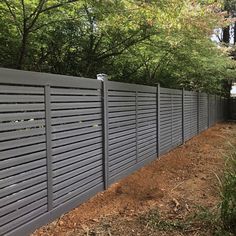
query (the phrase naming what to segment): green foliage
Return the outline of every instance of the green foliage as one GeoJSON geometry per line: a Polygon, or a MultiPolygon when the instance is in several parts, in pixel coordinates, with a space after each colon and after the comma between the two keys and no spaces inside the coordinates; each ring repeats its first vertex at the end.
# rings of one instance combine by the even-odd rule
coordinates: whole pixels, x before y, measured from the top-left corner
{"type": "Polygon", "coordinates": [[[235,225],[236,219],[236,151],[229,156],[229,157],[226,164],[227,165],[227,169],[225,173],[222,188],[222,193],[221,214],[221,219],[226,230],[227,230],[235,235],[236,235],[236,223],[235,225]]]}
{"type": "Polygon", "coordinates": [[[230,52],[219,47],[210,40],[213,29],[224,24],[224,16],[218,13],[221,6],[214,1],[168,0],[149,1],[121,0],[117,1],[105,0],[20,0],[2,0],[0,4],[0,66],[14,68],[89,77],[94,77],[99,73],[106,73],[110,75],[112,80],[140,83],[155,86],[158,82],[167,87],[191,89],[214,93],[222,93],[223,89],[222,84],[229,79],[236,78],[235,65],[229,57],[230,52]]]}
{"type": "Polygon", "coordinates": [[[183,234],[187,234],[190,232],[195,232],[196,234],[200,233],[202,235],[226,236],[230,236],[234,235],[229,230],[224,227],[220,218],[220,214],[218,206],[214,208],[210,209],[202,206],[193,206],[194,211],[185,217],[181,217],[173,219],[169,219],[161,215],[158,209],[153,209],[142,215],[139,218],[140,224],[144,225],[152,230],[159,232],[171,232],[183,234]]]}
{"type": "Polygon", "coordinates": [[[185,222],[182,220],[169,220],[162,218],[158,210],[159,209],[153,209],[144,215],[142,215],[140,219],[142,223],[151,228],[154,229],[161,231],[169,231],[167,232],[174,231],[184,231],[190,229],[191,224],[189,223],[191,222],[185,222]]]}

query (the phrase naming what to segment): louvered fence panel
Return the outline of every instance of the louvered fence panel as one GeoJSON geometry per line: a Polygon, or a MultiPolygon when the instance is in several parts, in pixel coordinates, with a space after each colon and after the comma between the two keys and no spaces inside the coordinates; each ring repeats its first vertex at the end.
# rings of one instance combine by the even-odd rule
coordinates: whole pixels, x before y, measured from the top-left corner
{"type": "Polygon", "coordinates": [[[161,88],[160,93],[160,153],[164,153],[181,144],[182,142],[183,129],[182,124],[182,91],[180,90],[169,89],[161,88]]]}
{"type": "Polygon", "coordinates": [[[47,187],[46,148],[45,125],[45,114],[44,91],[44,87],[36,86],[32,86],[8,85],[0,83],[0,235],[3,235],[12,230],[26,223],[30,220],[36,218],[47,211],[47,187]]]}
{"type": "Polygon", "coordinates": [[[204,93],[199,93],[199,131],[203,131],[207,129],[208,127],[208,95],[204,93]]]}
{"type": "Polygon", "coordinates": [[[121,173],[126,171],[136,163],[136,99],[136,93],[135,89],[126,90],[126,84],[119,83],[120,87],[116,89],[115,86],[113,87],[112,86],[108,87],[108,138],[109,150],[108,154],[109,158],[109,178],[112,182],[114,178],[118,178],[121,173]]]}
{"type": "Polygon", "coordinates": [[[185,91],[184,102],[184,125],[185,137],[185,141],[190,139],[198,133],[198,94],[195,92],[185,91]]]}
{"type": "Polygon", "coordinates": [[[52,87],[51,90],[51,112],[52,134],[52,160],[53,182],[53,206],[55,207],[64,203],[80,195],[84,194],[92,189],[103,185],[103,151],[102,112],[102,95],[100,89],[81,88],[77,87],[70,88],[52,87]]]}
{"type": "Polygon", "coordinates": [[[161,88],[160,91],[160,137],[160,154],[162,154],[170,150],[172,146],[172,99],[171,94],[169,89],[161,88]]]}
{"type": "Polygon", "coordinates": [[[151,158],[156,157],[157,155],[157,99],[156,88],[150,88],[150,90],[146,89],[148,91],[144,92],[137,91],[137,105],[138,103],[137,112],[137,134],[138,156],[138,162],[151,158]]]}

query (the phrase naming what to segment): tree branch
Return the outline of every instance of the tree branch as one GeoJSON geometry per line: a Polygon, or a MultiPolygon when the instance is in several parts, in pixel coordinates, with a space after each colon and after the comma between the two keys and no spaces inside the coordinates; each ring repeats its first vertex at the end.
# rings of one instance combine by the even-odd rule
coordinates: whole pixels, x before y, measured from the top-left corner
{"type": "Polygon", "coordinates": [[[40,10],[40,13],[46,12],[51,10],[62,6],[68,4],[80,1],[78,0],[69,0],[63,3],[59,3],[48,7],[40,10]]]}
{"type": "Polygon", "coordinates": [[[31,23],[27,28],[28,28],[28,31],[30,31],[32,27],[33,27],[37,20],[40,14],[43,7],[47,0],[41,0],[37,8],[36,7],[37,11],[35,13],[35,17],[33,19],[31,23]]]}
{"type": "Polygon", "coordinates": [[[11,15],[12,16],[16,26],[17,26],[18,30],[20,31],[21,35],[23,35],[23,31],[19,24],[18,24],[16,16],[14,12],[13,12],[11,7],[7,0],[3,0],[7,7],[11,15]]]}
{"type": "Polygon", "coordinates": [[[33,13],[29,15],[28,19],[31,19],[38,11],[41,7],[41,6],[47,2],[47,0],[40,0],[37,6],[33,12],[33,13]]]}

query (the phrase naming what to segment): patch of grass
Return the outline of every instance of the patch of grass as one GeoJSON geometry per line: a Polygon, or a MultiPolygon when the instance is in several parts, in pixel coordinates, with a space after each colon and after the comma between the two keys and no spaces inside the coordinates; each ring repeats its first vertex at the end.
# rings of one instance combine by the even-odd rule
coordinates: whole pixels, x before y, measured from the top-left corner
{"type": "Polygon", "coordinates": [[[188,218],[190,219],[196,223],[198,222],[204,224],[209,226],[207,227],[214,227],[218,222],[218,207],[210,209],[203,206],[196,206],[196,210],[193,215],[188,218]]]}
{"type": "Polygon", "coordinates": [[[202,206],[196,206],[195,211],[184,218],[171,220],[160,215],[159,209],[154,209],[141,216],[141,220],[142,224],[144,224],[148,227],[154,230],[169,232],[173,232],[189,233],[199,231],[197,232],[205,233],[204,235],[227,236],[230,234],[225,234],[220,226],[219,221],[218,212],[217,214],[217,209],[209,209],[202,206]]]}
{"type": "Polygon", "coordinates": [[[203,235],[226,236],[231,236],[236,235],[236,147],[233,151],[227,158],[226,163],[226,167],[222,178],[217,177],[220,183],[221,199],[219,205],[212,209],[200,206],[196,206],[192,214],[188,215],[183,219],[177,219],[171,220],[166,217],[161,216],[160,212],[156,209],[154,209],[141,216],[141,222],[147,226],[155,230],[164,231],[168,231],[185,232],[198,231],[203,235]]]}
{"type": "Polygon", "coordinates": [[[220,208],[220,215],[221,219],[224,229],[235,235],[236,235],[236,147],[235,150],[231,155],[230,154],[226,162],[226,171],[225,171],[223,180],[221,184],[221,192],[222,200],[220,208]]]}
{"type": "Polygon", "coordinates": [[[145,214],[140,217],[142,223],[143,223],[147,226],[153,229],[156,229],[162,231],[183,231],[188,230],[191,225],[190,226],[189,222],[185,222],[182,220],[177,219],[175,220],[164,219],[160,214],[158,210],[159,209],[152,209],[152,210],[145,214]]]}

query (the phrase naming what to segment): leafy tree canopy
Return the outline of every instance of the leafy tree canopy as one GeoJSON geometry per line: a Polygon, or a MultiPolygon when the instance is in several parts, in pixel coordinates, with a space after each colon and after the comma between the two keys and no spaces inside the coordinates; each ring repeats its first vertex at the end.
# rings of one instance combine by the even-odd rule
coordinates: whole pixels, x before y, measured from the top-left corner
{"type": "Polygon", "coordinates": [[[1,0],[0,5],[0,66],[21,69],[90,77],[95,77],[97,73],[107,73],[114,80],[132,82],[153,85],[160,83],[164,86],[176,88],[185,88],[209,92],[224,93],[224,85],[230,79],[235,78],[235,63],[229,58],[230,52],[211,41],[211,36],[214,28],[224,27],[227,23],[224,15],[221,11],[223,2],[210,0],[156,0],[152,1],[146,0],[1,0]]]}

